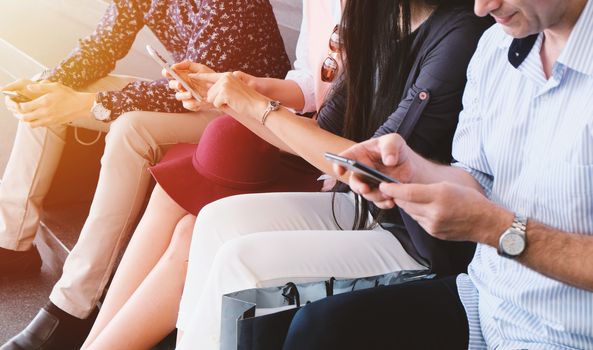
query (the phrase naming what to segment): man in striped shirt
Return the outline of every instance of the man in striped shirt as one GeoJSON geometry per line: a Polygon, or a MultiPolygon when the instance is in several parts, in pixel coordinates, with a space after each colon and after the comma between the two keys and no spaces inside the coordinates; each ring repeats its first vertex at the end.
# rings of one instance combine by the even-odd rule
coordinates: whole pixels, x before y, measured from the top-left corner
{"type": "MultiPolygon", "coordinates": [[[[401,207],[438,239],[476,241],[478,246],[467,273],[452,278],[390,287],[333,297],[302,309],[297,319],[310,321],[321,314],[312,324],[292,326],[290,336],[310,337],[313,345],[327,340],[336,348],[384,334],[349,332],[345,329],[388,329],[394,345],[413,344],[413,348],[438,348],[553,349],[593,349],[593,107],[593,0],[476,0],[475,10],[478,15],[492,15],[498,23],[485,33],[468,69],[468,81],[464,97],[464,107],[454,141],[453,155],[456,161],[452,166],[435,164],[414,153],[398,135],[392,134],[356,145],[342,154],[373,166],[402,182],[373,188],[351,174],[350,187],[383,208],[401,207]],[[370,307],[381,297],[381,310],[370,307]],[[321,334],[326,340],[316,339],[311,334],[321,334]],[[456,322],[452,315],[462,315],[456,322]],[[327,334],[341,334],[333,339],[327,334]]],[[[306,349],[322,348],[312,345],[306,349]]]]}

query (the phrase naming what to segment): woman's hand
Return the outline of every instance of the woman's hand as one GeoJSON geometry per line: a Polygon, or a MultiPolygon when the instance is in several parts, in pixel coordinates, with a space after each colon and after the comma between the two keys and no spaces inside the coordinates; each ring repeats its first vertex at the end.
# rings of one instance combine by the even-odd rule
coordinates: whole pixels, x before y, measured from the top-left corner
{"type": "MultiPolygon", "coordinates": [[[[214,73],[214,70],[202,64],[186,60],[173,65],[171,67],[179,77],[183,79],[195,92],[201,96],[206,96],[209,86],[194,84],[188,76],[190,73],[214,73]]],[[[203,109],[210,108],[209,104],[203,101],[197,101],[182,85],[182,84],[173,77],[163,68],[162,75],[170,80],[168,85],[172,89],[176,90],[175,98],[183,103],[184,108],[193,111],[198,111],[203,109]]]]}
{"type": "Polygon", "coordinates": [[[18,119],[28,123],[32,127],[46,127],[54,125],[65,124],[81,117],[91,117],[91,109],[96,94],[79,92],[59,83],[47,82],[33,83],[35,82],[29,82],[21,88],[20,92],[33,99],[28,102],[17,103],[16,106],[14,102],[7,104],[8,108],[13,112],[18,119]]]}
{"type": "Polygon", "coordinates": [[[240,72],[227,73],[211,73],[189,74],[192,81],[201,84],[210,85],[206,100],[218,109],[239,118],[251,118],[259,121],[268,103],[269,99],[248,85],[248,80],[250,76],[240,72]]]}
{"type": "Polygon", "coordinates": [[[258,89],[257,78],[253,76],[243,72],[239,71],[223,73],[217,73],[213,71],[209,72],[202,72],[205,73],[214,73],[206,75],[199,73],[192,73],[188,74],[188,77],[192,83],[192,87],[194,85],[199,86],[200,89],[206,91],[206,95],[208,90],[221,78],[226,74],[230,74],[249,87],[257,91],[259,91],[258,89]]]}

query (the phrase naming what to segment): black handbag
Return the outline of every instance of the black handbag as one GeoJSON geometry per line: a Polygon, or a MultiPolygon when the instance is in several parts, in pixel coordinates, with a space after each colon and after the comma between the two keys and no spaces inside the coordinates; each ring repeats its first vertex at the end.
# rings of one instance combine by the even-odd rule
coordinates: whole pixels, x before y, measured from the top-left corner
{"type": "Polygon", "coordinates": [[[251,289],[225,294],[222,301],[221,350],[274,350],[281,349],[293,317],[301,306],[330,296],[385,285],[392,285],[435,277],[424,270],[418,271],[399,271],[376,276],[350,279],[331,279],[324,281],[298,284],[288,283],[283,286],[251,289]]]}

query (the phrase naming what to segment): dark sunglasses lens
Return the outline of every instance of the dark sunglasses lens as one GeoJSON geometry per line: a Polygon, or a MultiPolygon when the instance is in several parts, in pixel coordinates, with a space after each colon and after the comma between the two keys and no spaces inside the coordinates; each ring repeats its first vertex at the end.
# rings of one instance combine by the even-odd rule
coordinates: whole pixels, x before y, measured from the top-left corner
{"type": "Polygon", "coordinates": [[[338,69],[338,65],[337,61],[333,58],[331,57],[327,57],[323,63],[321,70],[321,80],[324,82],[332,82],[334,79],[337,73],[338,69]]]}

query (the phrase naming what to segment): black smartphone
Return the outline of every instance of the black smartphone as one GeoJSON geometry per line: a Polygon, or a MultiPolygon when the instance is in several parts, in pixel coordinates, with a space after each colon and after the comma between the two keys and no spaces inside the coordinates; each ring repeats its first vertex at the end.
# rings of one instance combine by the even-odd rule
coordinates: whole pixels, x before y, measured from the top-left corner
{"type": "Polygon", "coordinates": [[[352,171],[362,175],[364,179],[367,179],[369,185],[378,186],[380,182],[395,183],[401,183],[397,180],[375,169],[365,165],[355,160],[340,156],[332,153],[326,152],[324,155],[326,159],[334,162],[352,171]]]}
{"type": "Polygon", "coordinates": [[[0,91],[3,94],[10,97],[14,102],[19,103],[27,102],[31,101],[31,99],[16,91],[0,91]]]}

